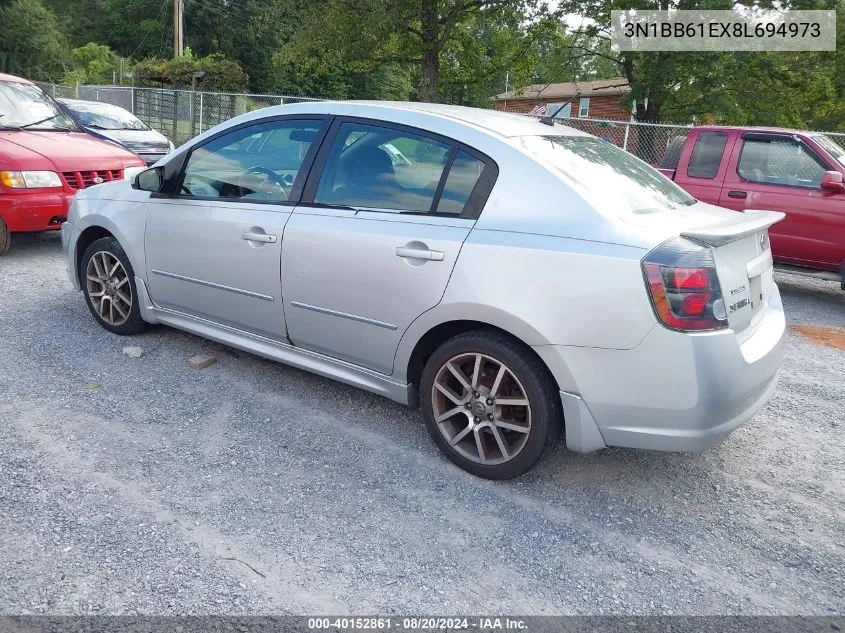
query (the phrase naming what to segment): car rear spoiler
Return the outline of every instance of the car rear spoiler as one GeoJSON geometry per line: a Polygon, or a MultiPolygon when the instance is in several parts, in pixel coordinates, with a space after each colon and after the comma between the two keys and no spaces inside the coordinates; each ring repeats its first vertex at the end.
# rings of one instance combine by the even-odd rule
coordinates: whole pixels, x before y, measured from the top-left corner
{"type": "Polygon", "coordinates": [[[699,228],[683,231],[680,236],[702,242],[712,246],[720,246],[740,239],[766,229],[785,218],[785,214],[781,212],[761,210],[748,210],[737,214],[734,218],[714,224],[699,228]]]}

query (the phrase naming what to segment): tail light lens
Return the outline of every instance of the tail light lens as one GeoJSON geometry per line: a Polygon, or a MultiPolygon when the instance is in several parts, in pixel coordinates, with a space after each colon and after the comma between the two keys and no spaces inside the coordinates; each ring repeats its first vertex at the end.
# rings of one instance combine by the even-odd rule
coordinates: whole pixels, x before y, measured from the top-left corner
{"type": "Polygon", "coordinates": [[[704,331],[728,328],[726,310],[712,253],[709,248],[684,238],[676,238],[662,244],[643,259],[643,269],[647,287],[656,316],[661,323],[671,329],[681,331],[704,331]]]}

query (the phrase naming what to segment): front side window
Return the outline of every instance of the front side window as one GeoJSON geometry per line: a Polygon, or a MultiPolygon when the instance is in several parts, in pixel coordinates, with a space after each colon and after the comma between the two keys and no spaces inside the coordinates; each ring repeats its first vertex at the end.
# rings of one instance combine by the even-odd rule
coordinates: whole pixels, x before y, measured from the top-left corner
{"type": "Polygon", "coordinates": [[[341,125],[328,157],[315,194],[315,202],[321,204],[417,212],[430,212],[452,146],[433,139],[408,132],[384,127],[349,122],[341,125]]]}
{"type": "Polygon", "coordinates": [[[748,181],[762,183],[817,188],[827,168],[800,143],[790,138],[781,139],[744,139],[737,169],[739,176],[748,181]]]}
{"type": "Polygon", "coordinates": [[[599,211],[616,214],[623,213],[641,214],[678,209],[695,204],[696,200],[660,173],[632,155],[608,142],[589,136],[527,136],[517,139],[523,149],[551,168],[580,195],[599,211]]]}
{"type": "Polygon", "coordinates": [[[282,120],[267,122],[239,129],[221,136],[194,150],[190,155],[186,165],[180,193],[185,196],[279,202],[287,201],[309,149],[319,133],[322,124],[321,120],[282,120]]]}
{"type": "Polygon", "coordinates": [[[8,82],[0,81],[0,129],[11,129],[22,128],[35,131],[40,130],[76,130],[77,128],[72,119],[65,113],[35,85],[16,82],[8,82]]]}
{"type": "Polygon", "coordinates": [[[714,178],[718,171],[727,141],[728,136],[727,132],[701,132],[696,140],[688,166],[687,172],[690,177],[710,179],[714,178]]]}

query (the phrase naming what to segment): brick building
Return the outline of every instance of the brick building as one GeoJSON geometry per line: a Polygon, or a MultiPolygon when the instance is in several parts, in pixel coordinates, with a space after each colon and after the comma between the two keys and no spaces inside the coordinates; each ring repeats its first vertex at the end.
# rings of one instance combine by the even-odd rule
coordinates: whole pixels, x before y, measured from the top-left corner
{"type": "Polygon", "coordinates": [[[502,111],[525,113],[536,112],[535,107],[545,107],[543,114],[551,114],[560,106],[570,101],[557,116],[564,117],[575,117],[601,119],[626,120],[630,118],[631,112],[621,103],[622,99],[630,90],[627,80],[621,77],[602,80],[551,84],[541,84],[529,85],[524,88],[497,95],[494,99],[494,109],[502,111]]]}

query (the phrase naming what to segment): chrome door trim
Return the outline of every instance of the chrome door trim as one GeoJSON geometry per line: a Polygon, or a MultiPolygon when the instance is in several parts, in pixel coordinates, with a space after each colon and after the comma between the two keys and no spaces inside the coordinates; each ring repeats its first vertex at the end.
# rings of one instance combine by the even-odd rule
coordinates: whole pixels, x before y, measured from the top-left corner
{"type": "Polygon", "coordinates": [[[290,301],[292,306],[312,311],[317,312],[361,322],[391,330],[397,330],[397,325],[357,315],[334,310],[322,307],[295,301],[290,301]]]}
{"type": "Polygon", "coordinates": [[[213,288],[227,291],[262,300],[272,302],[274,301],[274,297],[272,296],[212,282],[191,277],[154,269],[150,269],[152,273],[162,276],[172,278],[213,288]]]}

